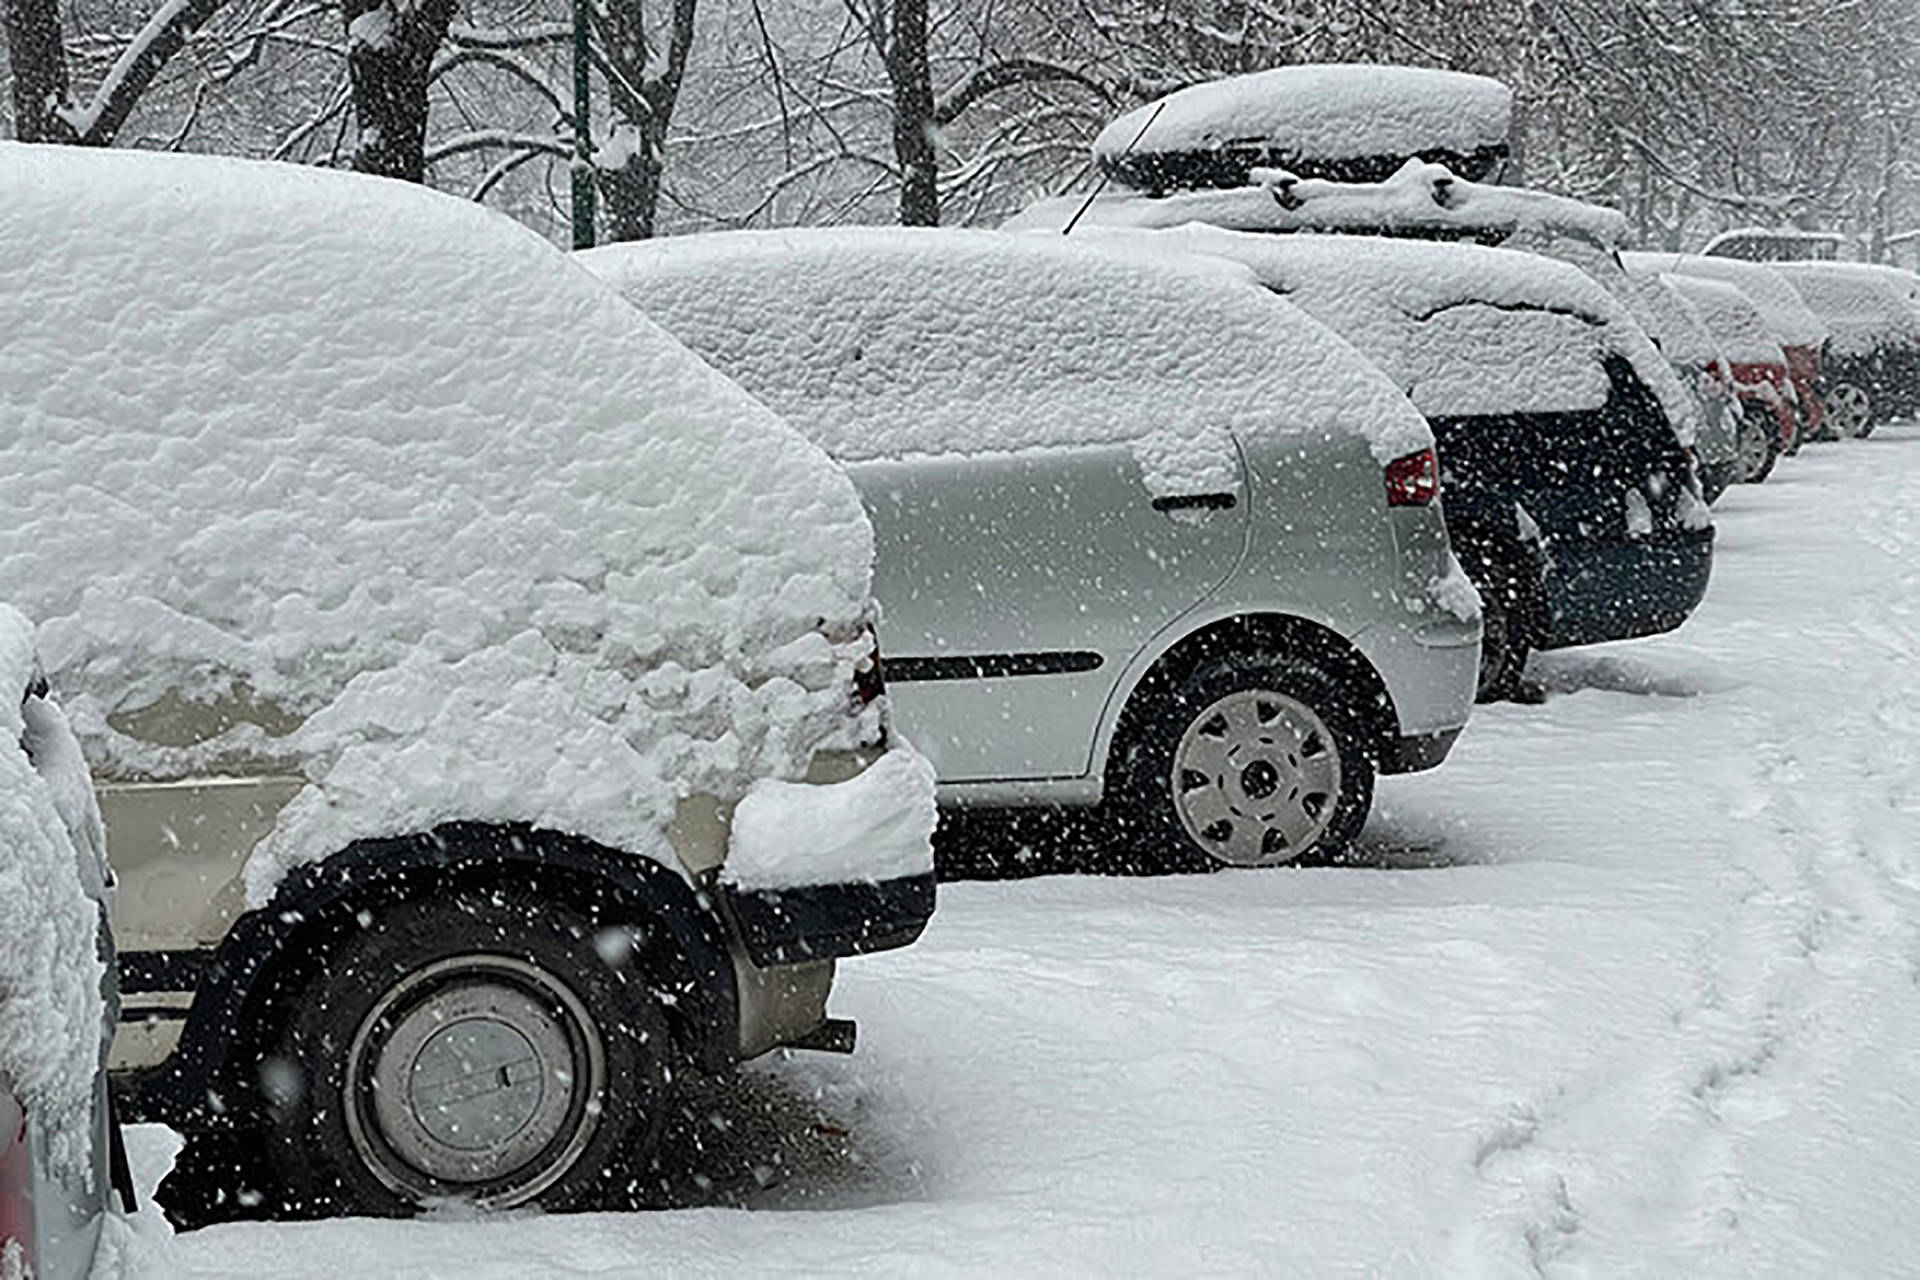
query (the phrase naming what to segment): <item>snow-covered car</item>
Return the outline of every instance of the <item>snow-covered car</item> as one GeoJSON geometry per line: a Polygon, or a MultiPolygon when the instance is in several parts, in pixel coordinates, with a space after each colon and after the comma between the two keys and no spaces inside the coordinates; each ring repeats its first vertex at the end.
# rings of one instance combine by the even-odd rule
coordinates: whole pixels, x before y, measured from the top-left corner
{"type": "Polygon", "coordinates": [[[1882,422],[1920,412],[1920,316],[1912,300],[1912,286],[1901,279],[1910,274],[1878,265],[1830,262],[1785,262],[1773,264],[1832,332],[1824,355],[1824,394],[1838,434],[1863,438],[1882,422]]]}
{"type": "Polygon", "coordinates": [[[1423,67],[1370,64],[1298,64],[1219,79],[1187,87],[1114,118],[1099,134],[1092,149],[1097,166],[1113,182],[1155,195],[1178,189],[1244,187],[1254,169],[1279,167],[1301,177],[1368,183],[1388,178],[1413,156],[1477,181],[1494,174],[1508,155],[1513,96],[1508,86],[1488,77],[1423,67]]]}
{"type": "Polygon", "coordinates": [[[79,745],[37,670],[33,625],[11,608],[0,607],[0,868],[0,1074],[0,1277],[74,1280],[89,1275],[115,1180],[118,1137],[107,1092],[107,1049],[112,1035],[116,985],[108,914],[112,886],[101,820],[79,745]]]}
{"type": "Polygon", "coordinates": [[[1478,602],[1447,547],[1430,431],[1388,381],[1329,332],[1228,263],[995,232],[862,230],[695,236],[592,250],[581,261],[846,463],[875,520],[882,645],[903,731],[932,758],[949,804],[1111,804],[1155,838],[1143,856],[1202,865],[1267,865],[1338,852],[1359,832],[1376,775],[1436,766],[1470,715],[1480,632],[1478,602]]]}
{"type": "Polygon", "coordinates": [[[1789,451],[1805,440],[1833,437],[1826,423],[1823,389],[1822,353],[1830,335],[1828,325],[1806,305],[1792,285],[1769,265],[1732,258],[1663,253],[1631,252],[1620,255],[1629,272],[1637,276],[1684,275],[1716,280],[1737,287],[1758,312],[1784,356],[1795,415],[1795,432],[1789,451]]]}
{"type": "Polygon", "coordinates": [[[685,1067],[719,1070],[783,1044],[846,1045],[849,1029],[825,1014],[837,959],[913,941],[933,911],[931,767],[906,745],[890,746],[871,626],[873,533],[853,486],[827,456],[534,235],[501,216],[415,186],[286,165],[0,144],[0,263],[16,312],[0,377],[0,586],[41,620],[42,659],[92,761],[120,883],[115,912],[126,1004],[116,1051],[130,1113],[195,1135],[225,1130],[265,1154],[283,1195],[315,1209],[401,1215],[442,1200],[565,1208],[625,1192],[647,1160],[685,1067]]]}
{"type": "Polygon", "coordinates": [[[1704,596],[1711,568],[1713,528],[1675,422],[1693,403],[1673,371],[1619,304],[1582,272],[1539,256],[1473,246],[1347,236],[1262,236],[1195,226],[1154,235],[1187,250],[1214,254],[1246,265],[1261,282],[1334,330],[1387,373],[1431,423],[1439,449],[1448,531],[1487,608],[1480,690],[1483,699],[1513,694],[1529,651],[1645,636],[1678,627],[1704,596]]]}
{"type": "Polygon", "coordinates": [[[1744,291],[1729,283],[1704,276],[1674,274],[1660,278],[1692,304],[1727,361],[1727,370],[1742,407],[1736,480],[1742,483],[1764,482],[1781,454],[1789,450],[1797,437],[1798,421],[1794,407],[1796,395],[1785,356],[1772,327],[1744,291]]]}
{"type": "MultiPolygon", "coordinates": [[[[1129,190],[1040,200],[1002,224],[1003,229],[1059,232],[1078,225],[1165,229],[1195,222],[1230,230],[1278,234],[1307,232],[1453,241],[1524,251],[1565,262],[1585,272],[1622,303],[1632,318],[1650,333],[1661,329],[1667,305],[1656,283],[1627,274],[1618,252],[1631,236],[1628,221],[1617,211],[1542,191],[1470,181],[1443,165],[1412,158],[1388,178],[1375,182],[1347,182],[1304,177],[1283,169],[1254,169],[1246,185],[1231,189],[1170,189],[1158,195],[1129,190]]],[[[1682,431],[1697,438],[1696,406],[1687,406],[1682,431]]]]}
{"type": "Polygon", "coordinates": [[[1741,419],[1740,404],[1727,371],[1729,363],[1696,310],[1681,293],[1657,277],[1643,283],[1653,286],[1640,291],[1642,306],[1634,312],[1647,335],[1694,398],[1698,410],[1692,447],[1703,499],[1712,505],[1734,481],[1738,467],[1738,438],[1741,419]]]}

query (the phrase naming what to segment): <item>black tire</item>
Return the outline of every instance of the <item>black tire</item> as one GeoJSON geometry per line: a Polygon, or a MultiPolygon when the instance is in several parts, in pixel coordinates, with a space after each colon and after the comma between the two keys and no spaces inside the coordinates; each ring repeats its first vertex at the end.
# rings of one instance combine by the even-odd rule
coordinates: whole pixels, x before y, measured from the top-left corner
{"type": "Polygon", "coordinates": [[[1509,545],[1470,544],[1460,547],[1464,567],[1480,595],[1483,608],[1483,640],[1475,701],[1484,705],[1512,698],[1522,685],[1527,659],[1533,647],[1541,590],[1538,569],[1525,572],[1514,567],[1528,559],[1522,549],[1509,545]]]}
{"type": "Polygon", "coordinates": [[[657,1140],[675,1071],[671,1033],[645,978],[620,956],[602,958],[591,923],[560,903],[533,897],[463,890],[437,902],[409,902],[380,910],[340,946],[301,997],[261,1074],[269,1125],[267,1153],[295,1210],[406,1217],[439,1200],[463,1200],[495,1208],[534,1203],[550,1211],[625,1202],[657,1140]],[[484,1162],[513,1143],[534,1144],[524,1164],[487,1170],[484,1162]],[[441,1083],[414,1084],[436,1064],[455,1073],[441,1083]],[[488,1127],[510,1131],[492,1148],[473,1145],[488,1127]],[[435,1160],[474,1162],[457,1177],[431,1166],[435,1160]],[[430,1086],[452,1101],[421,1107],[420,1092],[430,1086]]]}
{"type": "MultiPolygon", "coordinates": [[[[1208,660],[1173,687],[1143,693],[1143,704],[1132,710],[1109,777],[1108,802],[1149,869],[1175,871],[1217,870],[1224,867],[1322,863],[1340,859],[1358,835],[1370,808],[1376,768],[1371,742],[1353,708],[1354,698],[1337,679],[1307,660],[1276,655],[1234,654],[1208,660]],[[1267,737],[1268,747],[1251,747],[1237,775],[1228,767],[1206,782],[1229,808],[1238,803],[1302,818],[1312,837],[1288,843],[1276,827],[1250,808],[1219,821],[1244,824],[1222,841],[1217,822],[1202,831],[1193,816],[1200,786],[1188,785],[1185,802],[1176,799],[1175,762],[1185,740],[1215,740],[1208,728],[1229,698],[1251,714],[1251,738],[1267,737]],[[1258,857],[1242,857],[1232,851],[1251,836],[1259,841],[1258,857]],[[1338,782],[1322,789],[1329,754],[1338,782]],[[1290,780],[1311,774],[1310,786],[1290,788],[1290,780]]],[[[1187,770],[1190,785],[1201,771],[1187,770]]]]}
{"type": "Polygon", "coordinates": [[[1778,459],[1780,451],[1777,428],[1767,411],[1755,405],[1750,404],[1743,407],[1737,441],[1738,455],[1736,476],[1740,483],[1756,484],[1764,482],[1771,473],[1778,459]]]}

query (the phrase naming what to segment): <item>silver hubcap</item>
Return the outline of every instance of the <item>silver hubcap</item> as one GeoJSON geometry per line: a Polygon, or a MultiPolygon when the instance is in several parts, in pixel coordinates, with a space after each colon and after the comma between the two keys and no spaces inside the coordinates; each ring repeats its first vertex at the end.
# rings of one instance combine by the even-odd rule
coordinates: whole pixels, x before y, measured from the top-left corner
{"type": "Polygon", "coordinates": [[[356,1032],[347,1063],[346,1116],[350,1138],[365,1165],[393,1191],[415,1201],[457,1196],[498,1208],[529,1202],[551,1186],[576,1162],[597,1127],[606,1080],[604,1050],[595,1024],[573,992],[550,973],[509,956],[473,955],[446,959],[408,975],[383,996],[356,1032]]]}
{"type": "Polygon", "coordinates": [[[1765,463],[1768,446],[1768,440],[1764,429],[1750,418],[1744,418],[1741,425],[1738,441],[1739,450],[1738,459],[1740,478],[1743,482],[1751,479],[1758,474],[1765,463]]]}
{"type": "Polygon", "coordinates": [[[1857,437],[1863,434],[1871,412],[1870,398],[1863,388],[1853,384],[1840,384],[1829,394],[1826,405],[1827,427],[1842,437],[1857,437]]]}
{"type": "Polygon", "coordinates": [[[1175,808],[1186,833],[1213,858],[1232,865],[1255,866],[1289,861],[1312,847],[1325,834],[1338,806],[1343,773],[1335,738],[1312,708],[1289,696],[1269,690],[1242,690],[1218,699],[1191,722],[1175,749],[1172,778],[1175,808]]]}

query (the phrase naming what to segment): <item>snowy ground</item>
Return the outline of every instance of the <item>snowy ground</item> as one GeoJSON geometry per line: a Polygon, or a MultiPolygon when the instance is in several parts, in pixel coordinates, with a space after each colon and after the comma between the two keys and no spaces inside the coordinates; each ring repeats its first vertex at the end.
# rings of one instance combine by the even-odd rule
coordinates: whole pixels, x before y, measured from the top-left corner
{"type": "Polygon", "coordinates": [[[1384,784],[1361,867],[1161,879],[1053,878],[950,886],[921,945],[845,965],[836,1011],[860,1019],[862,1048],[852,1060],[807,1055],[753,1069],[737,1092],[701,1099],[678,1129],[706,1148],[676,1173],[682,1209],[648,1214],[399,1223],[229,1224],[177,1238],[169,1272],[208,1277],[415,1275],[460,1277],[792,1273],[1817,1276],[1913,1274],[1920,1142],[1920,427],[1819,447],[1722,500],[1714,584],[1699,614],[1674,636],[1535,660],[1554,695],[1545,706],[1484,709],[1441,771],[1384,784]]]}

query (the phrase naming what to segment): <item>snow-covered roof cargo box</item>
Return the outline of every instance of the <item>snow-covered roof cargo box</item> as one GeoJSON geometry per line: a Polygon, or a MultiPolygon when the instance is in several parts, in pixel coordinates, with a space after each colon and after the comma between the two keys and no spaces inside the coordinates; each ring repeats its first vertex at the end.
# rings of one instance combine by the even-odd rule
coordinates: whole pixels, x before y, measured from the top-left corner
{"type": "Polygon", "coordinates": [[[1382,464],[1431,443],[1424,426],[1386,381],[1322,326],[1258,288],[1245,271],[1214,259],[1099,249],[1075,240],[974,231],[851,228],[704,235],[612,246],[584,253],[581,259],[700,351],[725,351],[733,373],[842,461],[1018,450],[1056,444],[1124,443],[1136,450],[1147,484],[1158,494],[1217,484],[1234,466],[1231,433],[1346,432],[1365,439],[1382,464]]]}
{"type": "Polygon", "coordinates": [[[1770,265],[1727,257],[1645,252],[1624,252],[1621,259],[1631,273],[1646,275],[1678,274],[1717,280],[1739,289],[1757,309],[1779,345],[1819,348],[1828,336],[1828,326],[1805,303],[1791,284],[1770,265]]]}
{"type": "Polygon", "coordinates": [[[1749,294],[1729,281],[1691,274],[1672,273],[1659,278],[1682,295],[1701,317],[1728,360],[1736,366],[1757,365],[1785,365],[1785,356],[1775,331],[1749,294]]]}
{"type": "Polygon", "coordinates": [[[1837,357],[1863,359],[1883,350],[1920,347],[1920,319],[1908,297],[1883,268],[1865,264],[1818,262],[1779,262],[1772,265],[1831,330],[1831,350],[1837,357]]]}
{"type": "Polygon", "coordinates": [[[1625,358],[1681,430],[1694,419],[1692,399],[1637,324],[1608,292],[1575,267],[1532,254],[1470,245],[1352,236],[1260,236],[1195,225],[1157,234],[1154,239],[1190,252],[1214,254],[1245,265],[1264,284],[1332,327],[1387,373],[1428,417],[1590,411],[1604,406],[1610,394],[1607,357],[1625,358]]]}
{"type": "Polygon", "coordinates": [[[1115,118],[1096,138],[1093,157],[1110,180],[1145,192],[1246,186],[1252,169],[1281,168],[1297,175],[1363,183],[1384,180],[1413,158],[1443,164],[1469,180],[1489,177],[1508,153],[1513,94],[1505,85],[1488,77],[1428,68],[1369,64],[1306,64],[1265,70],[1190,86],[1115,118]]]}
{"type": "Polygon", "coordinates": [[[502,216],[416,186],[298,166],[0,143],[0,293],[14,300],[0,385],[0,590],[39,620],[42,660],[98,767],[125,778],[179,778],[243,764],[309,779],[247,868],[256,905],[291,864],[326,856],[361,838],[430,831],[444,820],[532,823],[674,864],[666,829],[688,791],[735,801],[757,777],[801,775],[815,751],[855,732],[854,668],[865,656],[873,533],[849,480],[824,454],[532,233],[502,216]],[[169,699],[277,708],[287,713],[167,747],[122,728],[169,699]]]}

